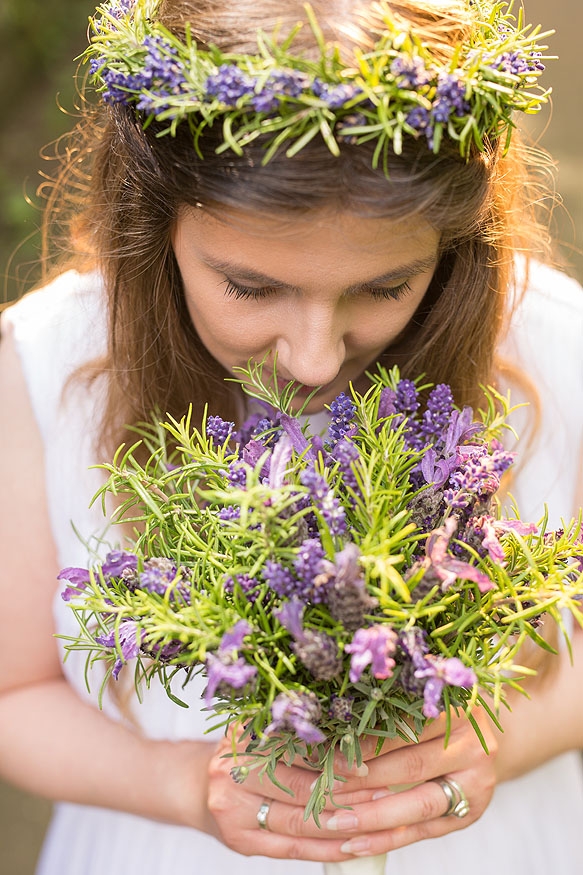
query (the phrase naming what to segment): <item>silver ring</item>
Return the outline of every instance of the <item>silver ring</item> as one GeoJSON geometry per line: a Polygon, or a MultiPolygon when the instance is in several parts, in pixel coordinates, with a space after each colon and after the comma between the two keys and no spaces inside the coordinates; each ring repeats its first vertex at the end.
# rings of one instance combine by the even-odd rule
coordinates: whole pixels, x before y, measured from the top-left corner
{"type": "Polygon", "coordinates": [[[459,818],[465,817],[470,811],[469,803],[460,785],[454,779],[442,777],[434,779],[434,782],[439,784],[446,798],[447,804],[447,809],[441,816],[445,817],[453,815],[459,818]]]}
{"type": "Polygon", "coordinates": [[[258,824],[260,829],[267,830],[269,829],[267,821],[268,816],[270,808],[270,803],[264,799],[257,813],[256,818],[258,824]]]}

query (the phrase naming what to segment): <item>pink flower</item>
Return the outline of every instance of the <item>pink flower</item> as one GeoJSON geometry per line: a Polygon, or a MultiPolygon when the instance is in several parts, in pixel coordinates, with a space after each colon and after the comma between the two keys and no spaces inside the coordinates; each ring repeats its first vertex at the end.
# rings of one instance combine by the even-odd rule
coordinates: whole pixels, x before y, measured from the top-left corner
{"type": "Polygon", "coordinates": [[[365,668],[370,664],[372,668],[372,673],[375,678],[384,679],[391,676],[396,661],[391,657],[395,653],[398,637],[393,629],[385,625],[377,625],[366,628],[358,629],[354,635],[351,643],[346,646],[345,651],[352,654],[350,673],[350,679],[353,683],[359,680],[365,668]]]}

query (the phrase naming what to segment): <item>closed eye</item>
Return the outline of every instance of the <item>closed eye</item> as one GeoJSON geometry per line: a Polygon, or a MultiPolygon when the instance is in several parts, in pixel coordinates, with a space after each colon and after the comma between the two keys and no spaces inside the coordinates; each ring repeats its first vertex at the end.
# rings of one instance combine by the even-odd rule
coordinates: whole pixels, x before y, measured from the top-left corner
{"type": "MultiPolygon", "coordinates": [[[[251,287],[235,283],[234,281],[227,279],[225,282],[225,296],[237,299],[254,299],[258,300],[263,299],[278,293],[281,289],[275,286],[265,287],[251,287]]],[[[394,287],[370,287],[363,289],[364,294],[368,295],[375,300],[399,300],[404,297],[412,290],[408,281],[406,281],[394,287]]]]}

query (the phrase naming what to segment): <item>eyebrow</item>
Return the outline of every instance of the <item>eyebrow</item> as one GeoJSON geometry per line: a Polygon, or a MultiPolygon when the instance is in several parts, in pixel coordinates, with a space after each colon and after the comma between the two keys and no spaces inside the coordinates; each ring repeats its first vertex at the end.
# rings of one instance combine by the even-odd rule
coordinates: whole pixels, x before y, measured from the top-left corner
{"type": "MultiPolygon", "coordinates": [[[[436,253],[394,268],[378,276],[347,287],[344,293],[350,293],[367,286],[387,284],[407,277],[411,277],[425,273],[435,267],[438,257],[436,253]]],[[[299,287],[294,286],[247,267],[232,262],[214,258],[210,256],[203,256],[202,260],[211,268],[221,272],[228,276],[233,275],[242,280],[259,283],[277,288],[285,288],[299,291],[299,287]]]]}

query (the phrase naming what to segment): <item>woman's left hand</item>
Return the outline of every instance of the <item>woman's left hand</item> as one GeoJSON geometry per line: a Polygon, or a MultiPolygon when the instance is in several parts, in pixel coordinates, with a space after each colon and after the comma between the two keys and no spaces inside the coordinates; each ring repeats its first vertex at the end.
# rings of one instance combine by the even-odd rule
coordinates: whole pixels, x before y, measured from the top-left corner
{"type": "Polygon", "coordinates": [[[433,838],[467,827],[481,816],[491,800],[496,782],[497,731],[484,711],[476,709],[473,713],[485,739],[489,753],[485,752],[473,727],[465,716],[452,717],[450,737],[445,748],[446,721],[444,714],[425,728],[417,744],[396,740],[385,744],[380,754],[375,756],[376,738],[363,739],[362,748],[368,771],[367,775],[358,777],[348,771],[346,763],[338,759],[336,774],[346,775],[346,783],[335,795],[336,803],[350,805],[351,811],[339,809],[331,815],[324,813],[321,818],[322,828],[328,832],[337,830],[354,834],[342,846],[342,852],[357,856],[377,855],[428,838],[433,838]],[[460,798],[468,804],[458,806],[457,812],[444,816],[460,798]],[[455,782],[452,790],[441,786],[438,779],[455,782]]]}

